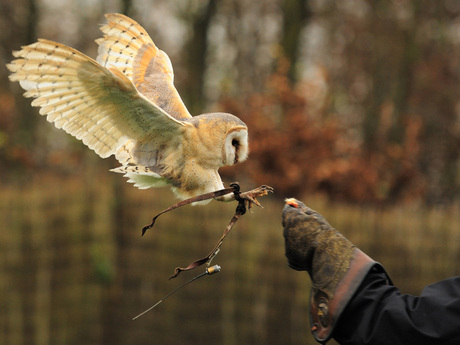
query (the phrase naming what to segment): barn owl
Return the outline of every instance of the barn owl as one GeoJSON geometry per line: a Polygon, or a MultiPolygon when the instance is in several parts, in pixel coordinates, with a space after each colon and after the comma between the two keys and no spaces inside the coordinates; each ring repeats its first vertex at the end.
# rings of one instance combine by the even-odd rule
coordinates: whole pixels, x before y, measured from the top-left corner
{"type": "Polygon", "coordinates": [[[173,69],[168,55],[157,48],[145,30],[135,21],[121,14],[106,14],[107,23],[101,27],[105,37],[96,40],[99,47],[96,61],[72,48],[62,44],[43,39],[12,53],[16,59],[6,66],[11,70],[10,80],[19,82],[22,88],[26,90],[24,97],[33,97],[32,106],[40,106],[40,115],[47,115],[47,120],[77,138],[103,158],[114,155],[122,166],[111,170],[123,174],[137,187],[143,189],[170,185],[174,193],[181,199],[187,198],[224,188],[218,171],[220,167],[244,161],[248,155],[248,133],[246,124],[235,116],[227,113],[210,113],[191,117],[173,84],[173,69]]]}

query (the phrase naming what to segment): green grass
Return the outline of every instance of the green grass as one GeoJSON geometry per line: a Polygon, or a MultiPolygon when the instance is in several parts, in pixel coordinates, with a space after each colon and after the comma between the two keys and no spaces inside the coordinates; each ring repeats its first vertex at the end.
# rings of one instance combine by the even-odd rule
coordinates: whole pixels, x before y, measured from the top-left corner
{"type": "MultiPolygon", "coordinates": [[[[213,263],[222,265],[221,273],[197,281],[171,297],[152,312],[135,321],[130,319],[150,306],[180,284],[200,273],[203,269],[182,273],[177,279],[167,280],[176,266],[183,266],[207,254],[218,239],[234,212],[235,204],[214,202],[204,207],[187,206],[161,216],[154,227],[142,238],[139,231],[157,213],[176,201],[168,190],[138,190],[123,182],[121,176],[105,173],[96,176],[57,178],[50,176],[38,177],[23,186],[3,186],[0,201],[0,311],[0,344],[186,344],[314,344],[308,325],[309,280],[308,275],[288,269],[285,258],[281,224],[282,196],[271,196],[260,199],[264,207],[242,217],[229,234],[213,263]]],[[[427,284],[458,273],[460,212],[458,205],[444,210],[431,210],[409,205],[380,210],[330,203],[320,196],[306,196],[302,201],[322,214],[361,249],[384,265],[395,283],[403,292],[416,294],[427,284]]]]}

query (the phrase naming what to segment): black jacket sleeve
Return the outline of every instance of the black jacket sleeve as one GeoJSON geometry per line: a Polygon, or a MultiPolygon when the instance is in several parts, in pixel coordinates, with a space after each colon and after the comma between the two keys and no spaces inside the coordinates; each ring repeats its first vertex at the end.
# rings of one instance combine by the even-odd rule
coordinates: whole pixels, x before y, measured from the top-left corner
{"type": "Polygon", "coordinates": [[[380,270],[375,269],[370,271],[338,319],[332,337],[342,345],[350,344],[405,345],[414,344],[421,345],[460,345],[460,277],[453,277],[428,286],[422,292],[420,296],[407,295],[401,294],[397,288],[388,284],[388,276],[380,270]]]}

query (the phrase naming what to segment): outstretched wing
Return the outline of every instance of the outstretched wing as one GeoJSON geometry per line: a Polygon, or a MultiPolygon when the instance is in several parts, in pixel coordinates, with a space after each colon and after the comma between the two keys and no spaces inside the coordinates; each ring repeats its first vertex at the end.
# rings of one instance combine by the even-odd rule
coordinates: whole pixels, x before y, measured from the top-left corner
{"type": "Polygon", "coordinates": [[[132,82],[116,67],[104,67],[85,55],[65,45],[42,39],[35,43],[24,47],[19,51],[12,53],[18,58],[6,66],[13,72],[10,76],[11,81],[18,81],[26,91],[25,96],[36,98],[31,105],[41,107],[40,114],[47,116],[47,120],[79,139],[103,158],[113,155],[123,164],[130,163],[153,167],[160,150],[164,150],[181,138],[181,134],[186,124],[172,117],[137,91],[132,82]],[[149,150],[142,149],[145,142],[149,150]]]}
{"type": "Polygon", "coordinates": [[[97,62],[106,67],[113,65],[122,71],[134,84],[141,93],[170,115],[177,119],[190,118],[191,116],[181,99],[173,84],[174,76],[170,59],[165,52],[157,48],[145,30],[135,21],[121,14],[106,14],[108,23],[100,28],[106,35],[96,41],[99,45],[97,62]]]}

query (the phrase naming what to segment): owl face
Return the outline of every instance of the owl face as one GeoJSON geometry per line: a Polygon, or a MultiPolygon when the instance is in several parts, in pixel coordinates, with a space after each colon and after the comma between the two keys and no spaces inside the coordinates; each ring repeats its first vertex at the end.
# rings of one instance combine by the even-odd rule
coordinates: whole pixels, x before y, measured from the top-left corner
{"type": "Polygon", "coordinates": [[[192,118],[189,121],[193,126],[189,132],[191,136],[188,142],[194,143],[192,146],[193,156],[200,156],[202,164],[217,169],[224,166],[231,165],[241,162],[247,159],[248,155],[248,134],[247,127],[244,122],[234,115],[226,113],[207,113],[192,118]]]}
{"type": "Polygon", "coordinates": [[[227,135],[224,142],[222,155],[223,159],[223,165],[232,165],[246,160],[248,155],[248,133],[246,128],[237,127],[237,128],[230,130],[227,135]]]}

